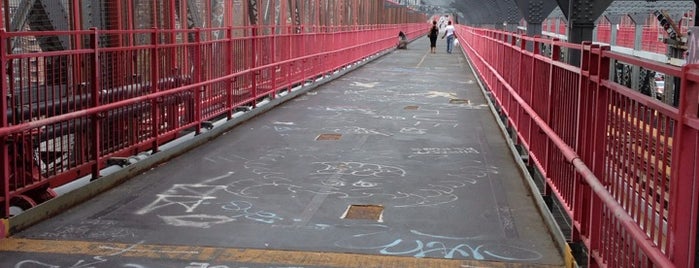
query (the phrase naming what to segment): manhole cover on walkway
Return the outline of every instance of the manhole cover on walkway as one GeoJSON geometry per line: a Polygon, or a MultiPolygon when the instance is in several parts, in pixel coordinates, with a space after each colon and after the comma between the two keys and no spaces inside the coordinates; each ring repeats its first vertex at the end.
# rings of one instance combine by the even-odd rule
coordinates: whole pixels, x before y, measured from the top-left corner
{"type": "Polygon", "coordinates": [[[321,134],[317,136],[315,140],[317,141],[330,140],[334,141],[340,139],[342,135],[340,134],[321,134]]]}
{"type": "Polygon", "coordinates": [[[341,218],[344,219],[355,219],[374,220],[382,223],[383,206],[377,205],[350,205],[347,209],[344,214],[341,218]]]}

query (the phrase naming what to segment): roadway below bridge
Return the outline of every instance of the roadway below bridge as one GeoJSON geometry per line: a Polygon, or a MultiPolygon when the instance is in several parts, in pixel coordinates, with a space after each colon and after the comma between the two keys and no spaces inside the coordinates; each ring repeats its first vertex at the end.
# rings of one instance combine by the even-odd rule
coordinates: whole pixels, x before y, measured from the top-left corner
{"type": "Polygon", "coordinates": [[[532,189],[510,148],[472,71],[462,53],[447,54],[441,39],[436,54],[429,54],[428,40],[423,37],[410,44],[407,50],[396,50],[322,86],[310,89],[266,112],[255,116],[208,143],[136,177],[94,198],[0,241],[0,267],[182,267],[527,267],[560,267],[565,265],[565,250],[550,227],[550,216],[540,213],[537,191],[532,189]]]}

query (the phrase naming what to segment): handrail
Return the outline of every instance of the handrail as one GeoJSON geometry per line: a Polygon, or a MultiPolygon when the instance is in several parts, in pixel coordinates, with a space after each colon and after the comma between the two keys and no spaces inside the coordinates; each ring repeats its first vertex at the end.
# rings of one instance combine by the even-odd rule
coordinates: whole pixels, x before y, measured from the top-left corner
{"type": "MultiPolygon", "coordinates": [[[[683,81],[681,91],[684,96],[696,96],[699,79],[694,68],[680,69],[611,52],[608,48],[566,43],[502,32],[464,27],[460,27],[457,32],[466,53],[474,63],[474,67],[498,102],[504,115],[518,117],[509,119],[521,139],[525,150],[542,145],[532,144],[532,128],[529,124],[519,125],[522,115],[511,108],[523,111],[531,125],[535,125],[551,145],[575,171],[573,177],[561,177],[563,173],[548,173],[549,169],[561,162],[551,162],[550,150],[529,151],[530,158],[540,170],[550,187],[565,206],[580,237],[588,248],[590,260],[602,267],[620,265],[625,262],[642,263],[638,252],[628,248],[638,248],[649,262],[660,267],[683,267],[693,262],[693,241],[681,234],[694,232],[697,228],[697,219],[693,215],[681,217],[676,214],[697,210],[696,200],[688,199],[694,188],[678,185],[699,180],[699,175],[692,165],[679,162],[680,153],[688,156],[699,154],[699,146],[696,142],[699,130],[693,123],[697,119],[687,117],[684,109],[671,107],[606,79],[612,60],[620,60],[687,79],[693,77],[691,86],[683,81]],[[610,144],[591,146],[595,151],[584,158],[576,151],[587,145],[569,144],[571,138],[564,139],[551,124],[551,115],[540,115],[521,93],[532,94],[533,84],[514,84],[533,78],[521,78],[522,73],[507,71],[528,68],[538,62],[547,66],[549,79],[570,79],[566,77],[558,78],[553,70],[575,74],[579,82],[568,95],[562,98],[577,100],[578,106],[591,101],[598,102],[596,108],[578,107],[574,112],[598,109],[599,118],[593,119],[596,114],[558,116],[558,118],[577,118],[578,122],[569,122],[567,133],[579,133],[576,135],[597,135],[596,144],[610,144]],[[550,45],[558,52],[562,47],[581,51],[583,67],[573,67],[557,60],[539,54],[538,48],[533,52],[527,51],[524,42],[550,45]],[[616,163],[625,163],[634,169],[647,167],[642,176],[652,175],[647,182],[629,182],[625,176],[641,176],[634,172],[624,173],[609,173],[611,163],[605,162],[612,157],[621,157],[616,163]],[[664,120],[675,120],[672,131],[677,137],[669,137],[672,133],[656,134],[667,129],[653,130],[662,123],[647,119],[647,109],[654,111],[664,120]],[[606,232],[620,232],[615,237],[625,237],[625,246],[610,253],[600,243],[618,244],[622,241],[607,241],[600,228],[605,228],[606,232]],[[683,148],[672,150],[672,172],[659,172],[671,162],[650,146],[651,142],[664,146],[663,153],[674,148],[683,148]],[[614,103],[607,104],[607,94],[615,94],[617,102],[621,98],[627,100],[614,109],[614,103]],[[622,118],[612,118],[624,125],[606,125],[606,114],[622,118]],[[609,131],[621,130],[635,131],[621,137],[610,135],[609,131]],[[625,145],[614,139],[625,139],[639,138],[644,140],[625,145]],[[650,204],[649,198],[657,198],[655,191],[662,191],[660,204],[650,204]],[[606,146],[625,146],[611,148],[624,153],[608,156],[606,146]],[[634,102],[646,109],[636,113],[628,103],[634,102]],[[658,212],[646,210],[643,206],[659,208],[661,215],[649,215],[658,212]],[[623,196],[638,196],[638,203],[632,203],[623,196]],[[502,57],[516,60],[503,67],[502,57]],[[670,186],[656,190],[657,184],[664,184],[667,179],[670,186]],[[614,183],[629,184],[618,193],[620,187],[614,183]],[[648,226],[650,220],[666,222],[648,226]],[[601,222],[601,217],[610,217],[615,220],[601,222]],[[566,183],[585,187],[566,188],[566,183]],[[632,254],[626,258],[610,254],[632,254]],[[668,207],[663,207],[663,200],[670,200],[668,207]],[[584,196],[587,187],[593,196],[584,196]],[[636,161],[649,161],[639,166],[636,161]],[[640,151],[640,160],[633,154],[640,151]],[[614,222],[622,229],[616,231],[614,222]],[[589,95],[588,99],[582,99],[582,95],[589,95]],[[620,199],[627,200],[622,206],[620,199]],[[571,126],[578,128],[570,131],[571,126]],[[639,216],[639,208],[643,214],[639,216]]],[[[567,94],[552,87],[555,83],[548,81],[549,93],[567,94]]]]}

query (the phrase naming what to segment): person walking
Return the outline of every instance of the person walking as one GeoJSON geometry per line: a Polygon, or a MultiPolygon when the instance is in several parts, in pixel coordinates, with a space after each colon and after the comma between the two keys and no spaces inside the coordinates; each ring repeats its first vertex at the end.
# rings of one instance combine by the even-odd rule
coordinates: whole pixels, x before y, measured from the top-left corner
{"type": "Polygon", "coordinates": [[[446,36],[447,48],[447,53],[451,54],[453,49],[455,36],[455,29],[451,21],[449,21],[442,38],[443,40],[446,36]]]}
{"type": "Polygon", "coordinates": [[[436,44],[438,36],[439,30],[439,29],[437,26],[437,20],[433,21],[433,25],[428,36],[430,40],[430,46],[431,52],[432,54],[436,53],[436,44]]]}

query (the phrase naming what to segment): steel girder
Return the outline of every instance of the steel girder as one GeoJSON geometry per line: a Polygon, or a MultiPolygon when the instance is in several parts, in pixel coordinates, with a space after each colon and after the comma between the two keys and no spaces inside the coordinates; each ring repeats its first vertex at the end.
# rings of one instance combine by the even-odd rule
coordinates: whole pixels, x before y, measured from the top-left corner
{"type": "Polygon", "coordinates": [[[249,21],[250,25],[257,25],[258,23],[258,16],[259,12],[258,7],[258,1],[256,0],[248,0],[247,11],[248,11],[249,21]]]}
{"type": "Polygon", "coordinates": [[[568,20],[568,41],[572,43],[581,43],[584,41],[591,41],[596,21],[614,0],[556,0],[563,13],[568,20]]]}
{"type": "MultiPolygon", "coordinates": [[[[68,8],[64,5],[65,1],[45,0],[22,0],[18,6],[18,11],[14,13],[10,27],[12,31],[22,31],[25,24],[28,24],[32,31],[46,31],[71,29],[70,25],[68,8]]],[[[61,36],[41,36],[36,38],[43,51],[57,51],[64,50],[70,47],[69,37],[66,35],[61,36]]]]}
{"type": "Polygon", "coordinates": [[[512,24],[518,24],[522,17],[520,12],[515,4],[514,0],[495,0],[485,1],[469,0],[467,1],[459,1],[453,4],[456,9],[463,13],[464,24],[475,25],[502,25],[503,23],[512,24]]]}
{"type": "Polygon", "coordinates": [[[546,0],[515,0],[516,4],[523,16],[527,23],[527,35],[532,36],[540,35],[542,31],[542,23],[557,6],[557,5],[554,1],[546,0]]]}
{"type": "Polygon", "coordinates": [[[682,19],[688,11],[693,11],[697,7],[693,1],[679,0],[671,0],[650,2],[638,0],[616,0],[610,5],[604,13],[607,14],[613,14],[628,15],[635,24],[644,24],[646,18],[656,10],[661,10],[667,13],[674,21],[678,21],[682,19]]]}
{"type": "Polygon", "coordinates": [[[669,13],[680,12],[684,12],[695,9],[693,1],[681,0],[670,0],[649,2],[644,0],[616,0],[611,3],[605,12],[621,14],[644,13],[649,13],[655,10],[661,9],[669,13]]]}

